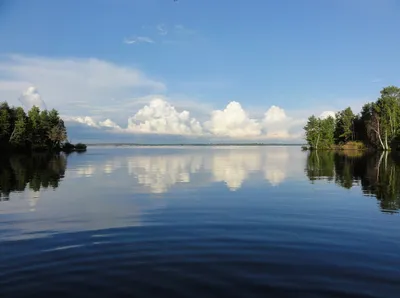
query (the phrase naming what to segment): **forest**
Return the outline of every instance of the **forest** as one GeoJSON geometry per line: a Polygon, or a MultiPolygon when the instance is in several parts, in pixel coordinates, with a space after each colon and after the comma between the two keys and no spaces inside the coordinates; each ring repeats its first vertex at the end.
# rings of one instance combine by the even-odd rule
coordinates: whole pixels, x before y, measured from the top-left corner
{"type": "Polygon", "coordinates": [[[0,148],[2,152],[8,151],[12,152],[29,151],[82,151],[86,150],[86,145],[82,144],[72,145],[67,140],[67,131],[63,121],[60,117],[58,111],[54,110],[49,111],[45,110],[41,111],[36,105],[26,113],[22,107],[10,107],[6,101],[0,104],[0,148]]]}
{"type": "Polygon", "coordinates": [[[304,128],[305,132],[305,138],[308,145],[307,149],[315,150],[344,149],[372,149],[385,151],[398,148],[400,137],[400,88],[393,86],[384,87],[380,92],[380,97],[374,102],[366,103],[358,114],[355,114],[350,107],[336,113],[335,117],[328,117],[324,119],[319,118],[313,115],[309,117],[307,123],[304,128]]]}

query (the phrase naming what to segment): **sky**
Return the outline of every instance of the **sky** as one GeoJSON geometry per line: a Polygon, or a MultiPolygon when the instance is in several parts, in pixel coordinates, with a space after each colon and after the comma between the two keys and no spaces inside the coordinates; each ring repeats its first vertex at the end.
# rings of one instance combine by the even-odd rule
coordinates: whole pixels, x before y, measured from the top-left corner
{"type": "Polygon", "coordinates": [[[348,106],[358,112],[363,104],[376,99],[384,86],[400,84],[400,41],[398,37],[400,26],[400,0],[282,0],[278,1],[258,0],[115,0],[58,1],[46,0],[27,1],[21,0],[0,0],[0,100],[29,108],[34,105],[49,109],[56,108],[66,121],[70,140],[94,142],[194,142],[233,141],[298,142],[304,137],[302,129],[309,115],[329,115],[348,106]]]}

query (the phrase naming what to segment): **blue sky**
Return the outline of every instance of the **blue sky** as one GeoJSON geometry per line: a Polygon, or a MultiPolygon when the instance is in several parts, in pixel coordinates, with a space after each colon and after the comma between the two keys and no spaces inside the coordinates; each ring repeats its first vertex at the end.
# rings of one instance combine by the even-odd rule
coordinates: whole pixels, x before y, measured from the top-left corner
{"type": "Polygon", "coordinates": [[[289,0],[277,1],[255,0],[251,1],[227,0],[178,0],[96,1],[2,0],[0,7],[0,99],[16,104],[21,95],[25,102],[40,100],[45,102],[47,107],[59,109],[67,120],[104,132],[104,140],[110,134],[126,139],[135,134],[172,135],[205,138],[243,138],[292,140],[301,138],[301,126],[310,113],[320,114],[325,111],[336,111],[350,105],[357,111],[364,102],[375,99],[384,85],[399,85],[400,43],[398,39],[400,2],[396,0],[289,0]]]}

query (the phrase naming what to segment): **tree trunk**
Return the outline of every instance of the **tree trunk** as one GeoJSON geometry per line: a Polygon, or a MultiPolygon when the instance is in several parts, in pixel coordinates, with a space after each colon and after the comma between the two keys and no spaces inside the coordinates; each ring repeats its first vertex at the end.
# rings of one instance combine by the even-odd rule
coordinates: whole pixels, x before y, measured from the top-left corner
{"type": "Polygon", "coordinates": [[[10,144],[15,134],[16,128],[15,126],[14,129],[9,139],[9,142],[10,144]]]}
{"type": "Polygon", "coordinates": [[[382,149],[385,150],[385,147],[380,134],[378,130],[373,129],[377,135],[381,145],[382,149]]]}
{"type": "Polygon", "coordinates": [[[388,157],[388,153],[387,150],[384,154],[385,160],[384,167],[385,173],[387,171],[387,167],[388,157]]]}
{"type": "Polygon", "coordinates": [[[388,141],[387,131],[385,134],[385,145],[384,143],[385,147],[384,150],[387,151],[385,150],[389,150],[388,141]]]}

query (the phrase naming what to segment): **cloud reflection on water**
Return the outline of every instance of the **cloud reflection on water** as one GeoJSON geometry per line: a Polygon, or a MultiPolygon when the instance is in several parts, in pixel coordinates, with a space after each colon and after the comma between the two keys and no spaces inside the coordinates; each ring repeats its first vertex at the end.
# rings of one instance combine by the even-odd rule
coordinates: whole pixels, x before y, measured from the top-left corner
{"type": "MultiPolygon", "coordinates": [[[[234,191],[239,190],[246,181],[255,179],[259,181],[262,176],[271,186],[278,186],[285,181],[289,172],[296,168],[302,170],[303,164],[295,165],[289,161],[291,156],[299,148],[277,147],[230,147],[226,148],[218,147],[200,149],[194,148],[188,148],[177,150],[158,148],[149,148],[144,152],[138,152],[133,148],[127,149],[128,153],[120,155],[111,155],[103,159],[98,159],[90,163],[76,165],[76,168],[68,169],[66,175],[68,177],[98,177],[102,175],[114,175],[115,170],[121,171],[118,177],[128,183],[136,183],[138,187],[142,187],[141,191],[157,194],[165,193],[173,186],[186,184],[194,188],[199,181],[194,177],[201,174],[201,185],[207,185],[217,182],[223,182],[229,190],[234,191]],[[132,180],[125,181],[128,176],[132,180]]],[[[302,159],[295,158],[292,160],[302,162],[302,159]]]]}

